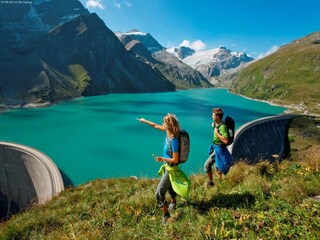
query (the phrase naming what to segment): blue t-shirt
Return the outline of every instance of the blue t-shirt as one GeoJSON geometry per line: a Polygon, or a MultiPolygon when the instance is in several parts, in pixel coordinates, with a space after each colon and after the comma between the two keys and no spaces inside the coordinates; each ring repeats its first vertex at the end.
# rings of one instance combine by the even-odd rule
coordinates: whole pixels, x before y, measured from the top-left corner
{"type": "Polygon", "coordinates": [[[179,142],[178,138],[172,138],[171,140],[167,137],[166,137],[164,142],[163,151],[163,157],[167,158],[171,158],[173,157],[172,154],[179,151],[178,148],[179,150],[179,142]],[[169,145],[171,146],[171,150],[170,152],[169,148],[170,150],[169,145]]]}

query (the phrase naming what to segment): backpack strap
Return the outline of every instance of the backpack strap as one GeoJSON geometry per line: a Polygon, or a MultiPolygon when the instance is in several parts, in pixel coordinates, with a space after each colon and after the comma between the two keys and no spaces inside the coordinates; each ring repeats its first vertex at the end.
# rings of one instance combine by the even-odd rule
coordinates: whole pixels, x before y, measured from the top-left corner
{"type": "MultiPolygon", "coordinates": [[[[180,137],[179,135],[178,140],[178,144],[179,144],[178,148],[179,158],[179,162],[175,164],[171,163],[168,165],[172,166],[175,166],[181,163],[180,160],[181,149],[180,148],[180,140],[181,142],[180,137]]],[[[170,141],[167,137],[166,140],[166,142],[168,146],[168,149],[170,153],[171,157],[173,157],[173,153],[171,144],[173,139],[173,137],[170,141]]]]}
{"type": "MultiPolygon", "coordinates": [[[[219,130],[220,126],[225,125],[227,124],[225,122],[221,122],[217,127],[218,128],[218,132],[220,133],[219,130]]],[[[214,121],[214,125],[213,128],[215,128],[216,127],[216,123],[214,121]]]]}
{"type": "MultiPolygon", "coordinates": [[[[226,125],[226,123],[222,121],[218,126],[218,128],[217,126],[219,134],[221,134],[219,130],[220,126],[225,125],[226,125]]],[[[214,121],[214,129],[216,127],[216,123],[214,121]]],[[[222,147],[227,145],[223,143],[221,145],[222,147]]]]}
{"type": "Polygon", "coordinates": [[[173,157],[173,154],[171,144],[172,140],[168,139],[169,138],[166,138],[166,142],[168,146],[168,150],[169,150],[171,157],[173,157]]]}

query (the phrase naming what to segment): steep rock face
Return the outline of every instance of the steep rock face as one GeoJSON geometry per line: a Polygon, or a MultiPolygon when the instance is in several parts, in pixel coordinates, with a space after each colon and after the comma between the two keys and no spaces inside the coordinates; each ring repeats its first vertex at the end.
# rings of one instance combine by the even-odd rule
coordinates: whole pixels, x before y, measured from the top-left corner
{"type": "MultiPolygon", "coordinates": [[[[19,42],[36,38],[53,28],[81,15],[89,15],[89,13],[78,0],[70,0],[66,1],[62,0],[33,0],[31,4],[1,4],[0,13],[0,23],[1,21],[0,30],[1,28],[0,34],[2,38],[6,37],[10,39],[10,46],[14,42],[19,42]]],[[[9,43],[4,41],[0,41],[1,44],[9,43]]]]}
{"type": "Polygon", "coordinates": [[[148,33],[143,33],[137,30],[134,30],[127,33],[122,33],[120,32],[116,33],[117,36],[127,49],[133,52],[142,59],[150,64],[157,69],[179,89],[185,89],[201,87],[212,87],[212,86],[207,79],[203,77],[201,73],[193,69],[184,63],[176,57],[169,53],[148,33]],[[148,54],[146,50],[149,52],[148,54]]]}
{"type": "Polygon", "coordinates": [[[142,58],[142,62],[143,61],[154,63],[158,63],[152,56],[148,49],[145,46],[145,45],[138,40],[135,40],[129,35],[124,34],[120,33],[116,33],[116,35],[123,44],[127,50],[132,52],[136,54],[138,58],[139,57],[142,58]]]}
{"type": "MultiPolygon", "coordinates": [[[[32,87],[44,89],[49,89],[50,82],[49,79],[54,79],[58,76],[52,72],[46,63],[41,60],[38,51],[40,38],[44,36],[52,28],[80,15],[89,15],[89,13],[81,4],[78,0],[71,0],[67,1],[57,0],[33,0],[31,4],[1,4],[0,11],[0,63],[2,67],[0,69],[0,97],[1,105],[20,105],[32,101],[33,97],[28,92],[32,87]]],[[[63,82],[55,82],[51,81],[51,88],[57,88],[67,89],[63,82]]],[[[69,96],[79,96],[79,93],[72,91],[67,94],[69,96]]],[[[48,96],[43,97],[46,99],[53,96],[48,96]]],[[[48,94],[48,90],[44,94],[48,94]]]]}
{"type": "Polygon", "coordinates": [[[181,47],[178,47],[167,49],[167,53],[168,52],[172,54],[178,58],[181,59],[183,59],[194,54],[195,52],[196,51],[188,47],[183,46],[179,46],[181,47]]]}
{"type": "Polygon", "coordinates": [[[86,16],[90,14],[88,10],[84,8],[82,4],[77,0],[70,0],[66,1],[62,0],[33,0],[33,4],[36,11],[41,19],[43,23],[51,28],[62,24],[81,15],[86,16]]]}
{"type": "MultiPolygon", "coordinates": [[[[96,14],[92,14],[88,17],[82,17],[78,18],[74,21],[69,22],[51,31],[46,42],[48,47],[54,42],[62,43],[65,45],[60,47],[63,58],[69,64],[78,64],[84,67],[91,79],[90,83],[82,94],[87,95],[94,95],[103,93],[120,92],[138,92],[161,91],[173,90],[175,87],[164,78],[143,62],[137,60],[132,53],[126,51],[115,35],[106,27],[101,19],[100,20],[96,14]],[[63,38],[70,34],[68,39],[63,38]],[[66,53],[63,49],[69,49],[66,53]]],[[[58,52],[53,50],[51,55],[58,52]]],[[[44,49],[48,49],[45,45],[44,49]]]]}
{"type": "Polygon", "coordinates": [[[149,33],[145,33],[138,30],[131,30],[131,31],[124,33],[119,32],[117,33],[116,34],[119,39],[124,45],[128,44],[129,40],[136,40],[142,43],[148,50],[151,54],[155,52],[160,51],[164,49],[164,47],[160,45],[158,41],[152,37],[149,33]],[[129,38],[126,37],[130,36],[129,37],[129,38]]]}
{"type": "Polygon", "coordinates": [[[0,9],[0,18],[2,25],[8,28],[14,27],[17,28],[17,25],[24,29],[38,29],[47,30],[47,28],[40,28],[46,26],[52,28],[58,25],[61,25],[66,22],[81,15],[89,15],[89,13],[78,0],[70,0],[66,1],[62,0],[33,0],[31,4],[17,4],[13,3],[9,4],[3,3],[0,9]]]}
{"type": "Polygon", "coordinates": [[[0,63],[4,66],[0,70],[0,96],[2,103],[19,105],[32,102],[52,102],[84,95],[93,95],[120,92],[142,92],[173,91],[176,87],[159,73],[143,62],[138,60],[132,53],[127,51],[116,37],[95,13],[88,16],[82,15],[55,28],[38,38],[21,42],[10,48],[4,49],[0,55],[0,63]]]}
{"type": "Polygon", "coordinates": [[[181,61],[171,54],[164,50],[153,53],[152,55],[160,64],[157,65],[157,68],[170,80],[179,88],[184,89],[202,87],[207,88],[212,86],[204,76],[200,72],[195,70],[181,61]]]}

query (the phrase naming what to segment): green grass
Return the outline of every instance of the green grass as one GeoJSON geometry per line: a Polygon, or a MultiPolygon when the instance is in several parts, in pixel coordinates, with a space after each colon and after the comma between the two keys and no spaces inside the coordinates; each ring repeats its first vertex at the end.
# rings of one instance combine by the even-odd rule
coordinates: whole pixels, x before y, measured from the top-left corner
{"type": "Polygon", "coordinates": [[[303,104],[305,109],[313,113],[320,114],[320,104],[319,106],[320,93],[318,89],[320,89],[320,44],[313,43],[320,38],[320,31],[303,38],[282,47],[276,52],[260,60],[253,63],[238,73],[238,77],[234,80],[231,87],[231,91],[253,98],[271,101],[282,105],[299,104],[303,104]]]}
{"type": "Polygon", "coordinates": [[[157,206],[154,194],[159,179],[146,179],[142,178],[137,180],[129,178],[115,179],[101,179],[76,187],[67,189],[45,205],[32,207],[26,211],[0,223],[0,239],[155,239],[320,239],[320,203],[310,197],[320,194],[320,130],[314,126],[315,119],[299,118],[293,121],[289,134],[293,151],[291,159],[271,164],[267,162],[262,162],[252,167],[241,162],[233,166],[227,176],[220,181],[215,177],[215,187],[208,189],[204,188],[206,177],[204,173],[191,176],[192,186],[189,204],[184,204],[178,197],[178,207],[172,214],[172,222],[166,225],[161,225],[161,213],[157,206]]]}
{"type": "Polygon", "coordinates": [[[46,65],[46,72],[43,72],[40,77],[42,78],[43,83],[37,84],[30,90],[29,90],[27,95],[23,96],[23,98],[34,97],[33,102],[40,102],[61,100],[74,98],[79,97],[81,92],[85,86],[87,86],[87,81],[90,80],[85,71],[80,65],[73,65],[69,67],[69,71],[72,73],[73,78],[68,77],[67,75],[63,74],[50,66],[51,65],[46,65]],[[60,79],[59,81],[56,79],[60,79]]]}
{"type": "Polygon", "coordinates": [[[69,65],[69,70],[73,77],[75,86],[77,90],[81,93],[85,90],[89,83],[91,79],[87,72],[82,66],[78,64],[73,64],[75,65],[69,65]]]}

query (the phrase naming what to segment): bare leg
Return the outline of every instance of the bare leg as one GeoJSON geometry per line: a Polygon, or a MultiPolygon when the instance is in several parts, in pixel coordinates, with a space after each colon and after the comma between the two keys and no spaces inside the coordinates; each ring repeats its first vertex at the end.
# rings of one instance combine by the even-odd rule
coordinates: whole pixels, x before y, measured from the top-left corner
{"type": "Polygon", "coordinates": [[[220,182],[222,179],[222,172],[219,170],[217,170],[217,171],[219,178],[220,182]]]}
{"type": "Polygon", "coordinates": [[[209,187],[207,188],[214,186],[213,180],[213,176],[211,175],[213,175],[212,170],[208,171],[207,170],[207,174],[209,181],[207,183],[206,187],[209,187]]]}
{"type": "Polygon", "coordinates": [[[168,215],[169,214],[168,210],[168,206],[166,204],[161,207],[163,214],[164,215],[168,215]]]}
{"type": "Polygon", "coordinates": [[[212,170],[211,170],[207,172],[207,176],[208,176],[210,182],[214,181],[213,180],[213,175],[212,170]]]}
{"type": "Polygon", "coordinates": [[[169,218],[171,217],[169,211],[168,212],[168,208],[167,204],[164,204],[161,208],[163,213],[162,222],[164,224],[166,224],[167,223],[169,218]]]}

